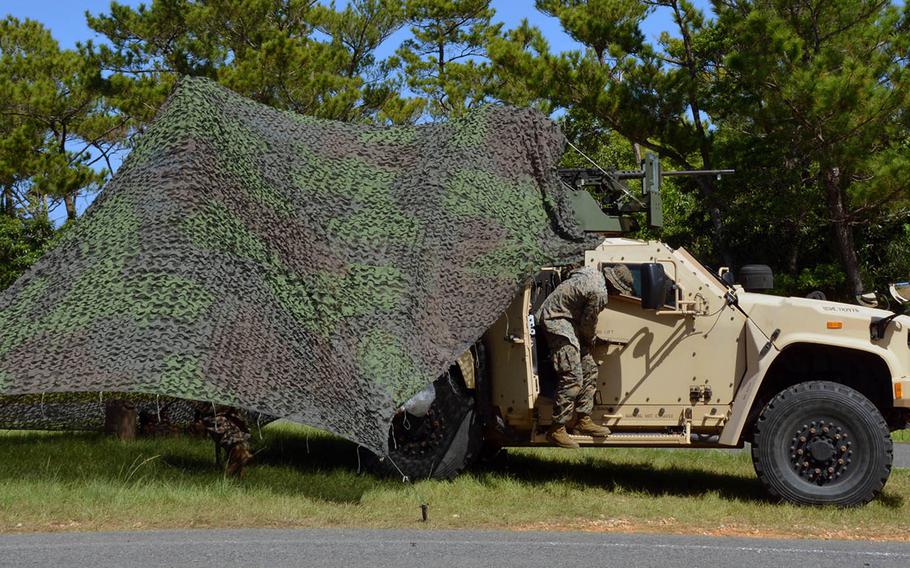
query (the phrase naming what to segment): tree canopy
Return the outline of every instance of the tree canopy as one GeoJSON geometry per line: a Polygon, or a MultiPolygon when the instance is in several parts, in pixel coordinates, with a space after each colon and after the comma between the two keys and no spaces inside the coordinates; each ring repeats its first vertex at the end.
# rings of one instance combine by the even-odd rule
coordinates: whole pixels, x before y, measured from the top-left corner
{"type": "MultiPolygon", "coordinates": [[[[61,204],[69,222],[78,222],[78,200],[96,192],[110,175],[112,155],[129,149],[132,138],[147,124],[179,75],[205,76],[258,101],[291,112],[346,121],[394,124],[447,120],[490,101],[535,106],[559,119],[570,140],[606,166],[633,167],[644,150],[657,152],[668,168],[735,168],[738,174],[719,180],[709,177],[665,184],[665,228],[653,236],[692,250],[707,264],[736,266],[761,261],[776,269],[779,293],[803,294],[816,289],[843,300],[910,275],[910,154],[908,146],[908,8],[891,0],[714,0],[706,12],[688,0],[528,0],[528,7],[554,19],[579,48],[554,52],[542,31],[526,20],[510,28],[500,22],[490,0],[354,0],[339,3],[311,0],[153,0],[136,8],[114,3],[104,13],[86,14],[87,22],[103,39],[62,50],[42,24],[7,17],[0,25],[0,286],[9,284],[56,235],[47,211],[61,204]],[[656,10],[672,17],[673,28],[653,39],[642,30],[656,10]]],[[[566,161],[577,165],[579,157],[569,152],[566,161]]]]}

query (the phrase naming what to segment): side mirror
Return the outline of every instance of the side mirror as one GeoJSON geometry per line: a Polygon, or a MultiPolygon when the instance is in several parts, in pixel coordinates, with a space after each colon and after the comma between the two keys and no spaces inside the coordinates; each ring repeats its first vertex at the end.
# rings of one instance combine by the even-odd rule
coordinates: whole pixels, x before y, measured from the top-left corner
{"type": "Polygon", "coordinates": [[[667,294],[672,284],[671,280],[666,276],[663,265],[656,263],[641,264],[641,305],[643,309],[647,309],[656,310],[662,308],[666,303],[667,294]]]}
{"type": "Polygon", "coordinates": [[[892,296],[899,304],[904,305],[910,304],[910,282],[897,282],[890,285],[889,289],[892,296]]]}

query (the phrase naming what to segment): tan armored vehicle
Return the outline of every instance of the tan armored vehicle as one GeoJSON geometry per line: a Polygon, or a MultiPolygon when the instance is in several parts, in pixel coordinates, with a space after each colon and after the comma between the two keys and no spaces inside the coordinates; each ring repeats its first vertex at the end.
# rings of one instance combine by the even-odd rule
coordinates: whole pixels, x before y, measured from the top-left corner
{"type": "MultiPolygon", "coordinates": [[[[875,308],[802,298],[785,298],[757,292],[772,287],[767,267],[753,266],[741,268],[737,284],[728,270],[710,271],[681,248],[605,235],[598,247],[584,253],[585,266],[625,264],[635,276],[634,296],[614,296],[599,317],[594,355],[600,369],[594,419],[614,432],[605,438],[574,437],[583,447],[618,447],[738,448],[749,442],[757,475],[771,494],[796,503],[850,505],[866,503],[880,492],[890,473],[892,457],[890,431],[906,427],[910,413],[910,317],[875,308]]],[[[545,268],[515,299],[504,315],[448,373],[402,408],[391,431],[392,459],[408,475],[447,477],[466,467],[482,453],[504,446],[546,446],[556,384],[545,346],[535,333],[534,311],[567,273],[564,267],[545,268]]],[[[579,207],[587,207],[590,228],[602,235],[622,234],[622,217],[604,214],[590,196],[579,192],[579,207]]],[[[650,202],[652,223],[659,213],[650,202]]],[[[901,289],[892,287],[896,298],[901,299],[901,289]]],[[[656,198],[656,183],[649,191],[656,198]]]]}

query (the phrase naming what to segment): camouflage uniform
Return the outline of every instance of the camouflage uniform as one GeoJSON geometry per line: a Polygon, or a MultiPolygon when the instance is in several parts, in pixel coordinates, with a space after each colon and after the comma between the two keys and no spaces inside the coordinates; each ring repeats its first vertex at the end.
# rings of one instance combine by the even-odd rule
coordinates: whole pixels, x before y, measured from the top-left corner
{"type": "Polygon", "coordinates": [[[553,415],[553,424],[565,424],[571,420],[574,413],[590,414],[593,409],[598,368],[591,353],[593,345],[598,314],[606,307],[608,299],[607,283],[602,271],[591,267],[585,267],[575,271],[548,296],[540,308],[538,318],[550,348],[554,369],[559,379],[553,415]]]}
{"type": "Polygon", "coordinates": [[[234,410],[220,410],[215,414],[202,418],[202,422],[205,426],[207,432],[215,443],[216,461],[221,465],[221,450],[223,449],[227,455],[227,473],[233,475],[242,475],[244,466],[252,459],[249,442],[251,436],[244,420],[234,410]]]}

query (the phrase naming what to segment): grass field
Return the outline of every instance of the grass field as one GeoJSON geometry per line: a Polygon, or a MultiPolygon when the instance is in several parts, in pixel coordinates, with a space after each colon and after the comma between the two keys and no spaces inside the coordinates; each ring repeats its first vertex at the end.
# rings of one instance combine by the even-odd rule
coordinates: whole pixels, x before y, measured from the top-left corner
{"type": "Polygon", "coordinates": [[[214,465],[209,442],[190,438],[145,440],[126,444],[94,434],[27,433],[7,432],[0,434],[0,532],[60,530],[122,530],[201,527],[371,527],[500,528],[525,530],[657,531],[675,533],[761,535],[794,537],[907,539],[910,534],[910,470],[895,470],[882,497],[866,507],[849,510],[798,507],[769,502],[755,478],[747,453],[688,450],[512,450],[485,466],[449,482],[423,481],[411,485],[358,472],[357,446],[315,431],[279,424],[263,429],[263,439],[257,439],[257,463],[242,480],[225,479],[214,465]],[[419,503],[429,503],[429,523],[420,522],[419,503]]]}

